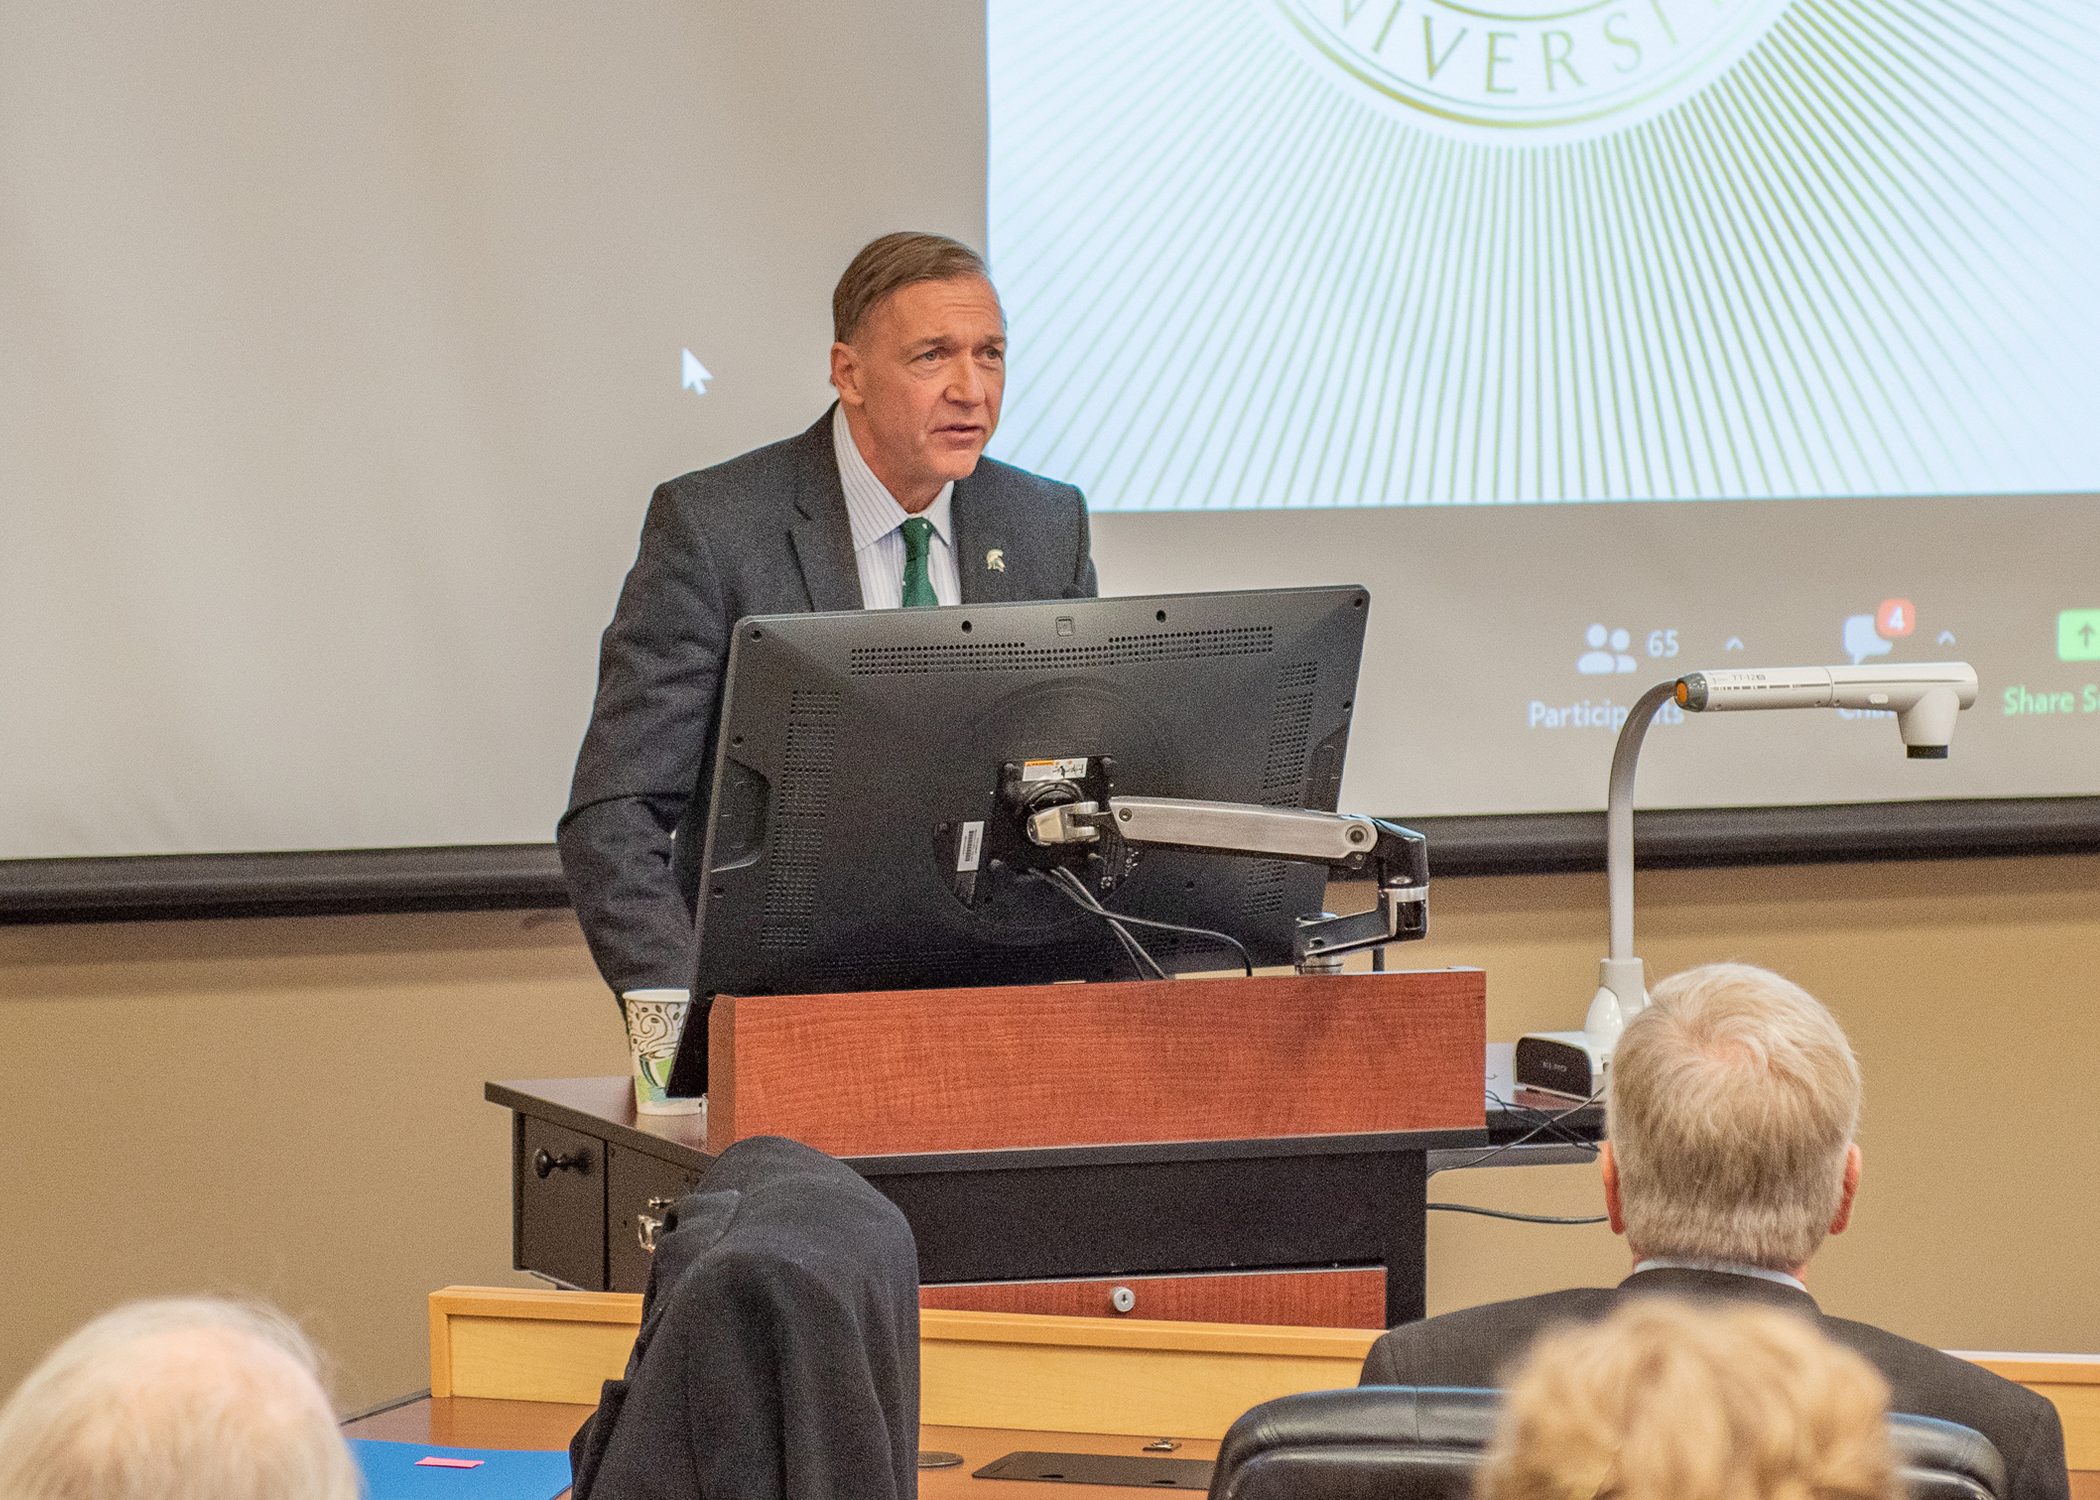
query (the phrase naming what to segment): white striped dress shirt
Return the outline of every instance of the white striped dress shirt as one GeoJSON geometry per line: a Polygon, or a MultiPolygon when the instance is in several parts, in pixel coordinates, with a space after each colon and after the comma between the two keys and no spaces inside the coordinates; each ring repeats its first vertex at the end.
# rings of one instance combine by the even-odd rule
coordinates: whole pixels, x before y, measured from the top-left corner
{"type": "MultiPolygon", "coordinates": [[[[864,608],[900,608],[907,551],[900,528],[908,516],[859,453],[841,404],[834,410],[833,441],[848,513],[864,608]]],[[[953,486],[950,481],[922,514],[933,526],[928,559],[929,580],[940,605],[955,605],[961,602],[950,515],[953,486]]]]}
{"type": "Polygon", "coordinates": [[[1789,1273],[1742,1263],[1678,1258],[1652,1257],[1641,1260],[1635,1267],[1635,1274],[1653,1269],[1697,1269],[1762,1279],[1785,1285],[1803,1292],[1808,1290],[1802,1281],[1789,1273]]]}

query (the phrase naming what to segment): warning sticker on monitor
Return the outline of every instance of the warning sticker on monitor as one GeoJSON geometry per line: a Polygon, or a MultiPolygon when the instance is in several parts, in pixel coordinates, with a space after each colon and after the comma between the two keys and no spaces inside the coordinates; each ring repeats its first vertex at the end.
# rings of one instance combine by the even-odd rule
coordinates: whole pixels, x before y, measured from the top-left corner
{"type": "Polygon", "coordinates": [[[961,836],[958,843],[956,869],[957,873],[974,872],[979,868],[985,825],[984,821],[965,821],[961,826],[961,836]]]}
{"type": "Polygon", "coordinates": [[[1030,760],[1023,763],[1021,770],[1021,779],[1024,783],[1054,780],[1075,780],[1086,776],[1088,762],[1085,756],[1053,759],[1030,760]]]}

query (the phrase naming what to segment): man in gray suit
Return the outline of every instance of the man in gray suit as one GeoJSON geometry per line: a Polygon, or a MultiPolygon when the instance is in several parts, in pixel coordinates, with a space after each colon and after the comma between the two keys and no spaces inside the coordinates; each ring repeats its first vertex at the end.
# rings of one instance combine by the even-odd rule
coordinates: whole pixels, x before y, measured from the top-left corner
{"type": "Polygon", "coordinates": [[[1868,1325],[1822,1314],[1803,1281],[1824,1236],[1848,1227],[1863,1161],[1854,1137],[1861,1103],[1860,1073],[1846,1037],[1828,1011],[1803,990],[1768,970],[1717,963],[1664,980],[1621,1036],[1612,1065],[1609,1137],[1599,1159],[1611,1228],[1627,1238],[1635,1272],[1615,1289],[1576,1289],[1463,1310],[1392,1329],[1373,1345],[1362,1372],[1365,1385],[1493,1387],[1549,1324],[1598,1320],[1629,1297],[1652,1295],[1761,1303],[1798,1314],[1875,1365],[1891,1386],[1893,1410],[1956,1422],[1984,1433],[2006,1461],[2011,1500],[2064,1500],[2069,1490],[2061,1423],[2048,1400],[1963,1360],[1868,1325]]]}
{"type": "Polygon", "coordinates": [[[927,234],[890,234],[868,244],[835,288],[831,372],[838,403],[803,434],[660,485],[651,501],[636,561],[602,642],[598,692],[557,837],[567,885],[600,973],[614,990],[687,987],[692,976],[692,913],[700,875],[722,675],[734,622],[749,615],[1094,596],[1085,501],[1078,490],[981,457],[998,421],[1004,378],[1004,316],[982,258],[959,242],[927,234]]]}

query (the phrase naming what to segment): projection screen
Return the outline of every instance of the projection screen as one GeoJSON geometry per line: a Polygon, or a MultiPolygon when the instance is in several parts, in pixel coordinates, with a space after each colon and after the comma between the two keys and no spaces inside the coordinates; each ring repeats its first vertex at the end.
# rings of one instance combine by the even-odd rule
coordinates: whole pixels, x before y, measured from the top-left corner
{"type": "Polygon", "coordinates": [[[1615,724],[1646,685],[1692,667],[1968,659],[1984,683],[1945,763],[1908,762],[1882,716],[1825,712],[1663,720],[1643,761],[1643,805],[1701,808],[2083,797],[2100,791],[2100,368],[2099,28],[2078,0],[1284,0],[795,6],[482,4],[284,8],[246,0],[10,6],[0,30],[0,863],[9,881],[82,857],[545,845],[589,707],[595,653],[654,482],[800,430],[824,411],[829,285],[860,242],[905,225],[985,244],[1009,311],[1012,373],[994,455],[1085,487],[1107,593],[1361,581],[1375,598],[1344,806],[1406,816],[1541,814],[1598,808],[1615,724]]]}

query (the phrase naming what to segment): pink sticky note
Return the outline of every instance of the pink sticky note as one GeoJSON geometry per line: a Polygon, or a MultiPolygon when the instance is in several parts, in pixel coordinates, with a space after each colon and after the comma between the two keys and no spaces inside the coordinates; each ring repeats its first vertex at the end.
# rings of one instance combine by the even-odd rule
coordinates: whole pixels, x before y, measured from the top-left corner
{"type": "Polygon", "coordinates": [[[416,1466],[438,1467],[456,1469],[470,1469],[483,1465],[483,1460],[469,1460],[432,1456],[426,1456],[416,1461],[416,1466]]]}

